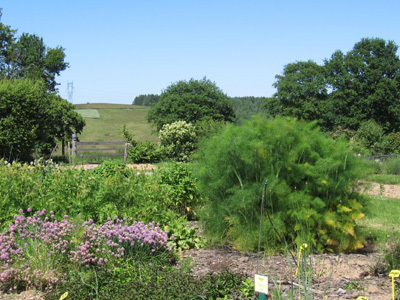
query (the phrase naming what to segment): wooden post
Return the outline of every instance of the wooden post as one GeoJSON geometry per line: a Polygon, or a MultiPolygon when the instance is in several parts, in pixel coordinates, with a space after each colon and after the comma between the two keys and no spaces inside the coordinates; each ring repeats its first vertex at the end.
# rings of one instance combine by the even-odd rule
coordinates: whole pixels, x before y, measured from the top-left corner
{"type": "Polygon", "coordinates": [[[124,154],[124,163],[126,163],[127,159],[128,152],[127,148],[129,144],[130,143],[125,143],[124,154]]]}
{"type": "Polygon", "coordinates": [[[70,143],[68,140],[67,147],[67,155],[68,153],[69,164],[71,164],[71,154],[70,143]]]}
{"type": "Polygon", "coordinates": [[[72,136],[72,155],[77,156],[77,149],[76,147],[77,137],[75,133],[73,133],[72,136]]]}

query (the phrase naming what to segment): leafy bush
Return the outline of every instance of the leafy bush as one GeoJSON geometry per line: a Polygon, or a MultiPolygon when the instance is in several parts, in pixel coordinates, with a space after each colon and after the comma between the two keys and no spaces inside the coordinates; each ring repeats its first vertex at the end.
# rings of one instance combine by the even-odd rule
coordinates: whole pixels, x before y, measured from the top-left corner
{"type": "Polygon", "coordinates": [[[125,176],[129,176],[129,171],[127,168],[125,163],[118,162],[110,160],[106,160],[99,166],[92,170],[93,174],[99,177],[108,177],[113,176],[116,174],[121,173],[125,176]]]}
{"type": "Polygon", "coordinates": [[[190,169],[187,164],[176,162],[170,163],[165,167],[160,169],[157,173],[160,184],[167,189],[170,201],[166,202],[169,208],[180,213],[181,215],[185,215],[190,219],[194,217],[194,210],[198,204],[200,197],[199,191],[197,185],[190,169]]]}
{"type": "Polygon", "coordinates": [[[268,188],[266,194],[266,209],[275,229],[280,233],[278,238],[268,219],[264,216],[262,237],[267,237],[270,246],[279,249],[284,243],[301,245],[305,242],[314,247],[313,251],[318,252],[324,249],[332,251],[344,250],[349,251],[363,247],[363,239],[359,236],[356,221],[364,216],[360,202],[360,197],[355,191],[356,180],[362,171],[362,160],[351,151],[348,143],[341,139],[333,140],[327,137],[316,128],[314,123],[306,123],[287,118],[277,118],[269,121],[259,117],[241,126],[229,125],[220,133],[200,145],[194,170],[199,180],[200,188],[207,198],[200,216],[206,227],[206,233],[216,241],[230,241],[235,246],[242,249],[253,249],[257,248],[260,217],[261,196],[264,182],[268,178],[268,188]]]}
{"type": "Polygon", "coordinates": [[[190,156],[195,149],[196,139],[196,131],[195,126],[185,121],[177,121],[170,124],[164,124],[159,132],[160,144],[165,150],[166,155],[170,158],[179,161],[185,162],[189,160],[190,156]]]}
{"type": "Polygon", "coordinates": [[[134,163],[154,163],[160,161],[165,155],[163,149],[158,148],[157,145],[150,141],[142,142],[137,141],[134,139],[134,135],[127,130],[125,124],[122,129],[122,134],[126,142],[132,145],[128,149],[128,160],[134,163]]]}
{"type": "Polygon", "coordinates": [[[370,119],[372,120],[365,121],[360,124],[359,128],[356,133],[357,138],[363,145],[365,147],[372,150],[375,153],[380,153],[381,149],[381,147],[380,143],[381,143],[382,136],[384,136],[384,131],[382,127],[377,123],[374,120],[370,119]]]}
{"type": "Polygon", "coordinates": [[[171,240],[171,242],[176,250],[179,251],[204,248],[206,245],[206,240],[199,236],[199,232],[198,228],[189,225],[186,220],[181,217],[178,219],[171,222],[169,226],[163,228],[168,231],[168,235],[171,240]]]}
{"type": "Polygon", "coordinates": [[[400,153],[400,132],[392,132],[394,133],[389,133],[387,136],[387,141],[385,149],[385,153],[390,154],[388,153],[394,154],[396,154],[400,153]]]}

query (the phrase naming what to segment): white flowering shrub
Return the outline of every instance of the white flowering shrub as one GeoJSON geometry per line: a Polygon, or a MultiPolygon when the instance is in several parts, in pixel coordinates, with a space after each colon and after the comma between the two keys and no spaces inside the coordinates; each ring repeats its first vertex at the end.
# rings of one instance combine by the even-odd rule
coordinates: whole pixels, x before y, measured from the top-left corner
{"type": "Polygon", "coordinates": [[[197,138],[196,133],[195,126],[192,124],[185,121],[177,121],[170,124],[165,124],[159,132],[160,146],[165,149],[165,152],[168,157],[175,160],[184,162],[189,160],[191,154],[194,152],[197,138]]]}

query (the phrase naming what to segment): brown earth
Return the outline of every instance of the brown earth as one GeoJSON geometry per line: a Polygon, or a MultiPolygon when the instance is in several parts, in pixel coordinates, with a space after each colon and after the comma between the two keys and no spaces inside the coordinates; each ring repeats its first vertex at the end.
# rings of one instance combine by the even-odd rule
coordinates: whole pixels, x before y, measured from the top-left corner
{"type": "MultiPolygon", "coordinates": [[[[269,291],[280,289],[286,294],[293,288],[297,296],[296,299],[304,299],[304,292],[314,294],[313,299],[356,299],[360,296],[364,296],[371,300],[388,300],[392,298],[391,291],[391,277],[373,274],[381,258],[378,253],[366,249],[362,253],[354,254],[325,254],[309,256],[307,260],[308,267],[313,270],[313,275],[305,289],[303,284],[295,275],[296,265],[292,258],[281,255],[267,256],[242,252],[229,248],[221,249],[193,249],[181,253],[182,259],[190,259],[193,263],[192,274],[197,277],[211,272],[221,272],[224,268],[228,268],[237,273],[253,278],[255,273],[263,273],[269,275],[269,291]]],[[[400,185],[381,185],[377,183],[364,183],[361,192],[385,197],[400,198],[400,185]]],[[[6,295],[0,299],[15,300],[43,300],[35,291],[28,291],[18,295],[6,295]]],[[[152,165],[130,165],[139,169],[154,169],[152,165]]]]}

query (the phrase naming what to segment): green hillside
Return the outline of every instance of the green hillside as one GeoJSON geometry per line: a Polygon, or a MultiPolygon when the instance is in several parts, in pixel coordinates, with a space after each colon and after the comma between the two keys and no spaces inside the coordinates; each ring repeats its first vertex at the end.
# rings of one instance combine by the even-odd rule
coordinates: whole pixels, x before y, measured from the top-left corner
{"type": "Polygon", "coordinates": [[[83,130],[83,131],[78,137],[80,141],[123,141],[121,130],[124,124],[129,131],[133,133],[138,141],[144,141],[149,140],[154,142],[158,142],[158,137],[156,134],[152,134],[152,128],[145,118],[150,107],[128,105],[120,104],[90,103],[88,104],[79,104],[75,105],[78,111],[84,109],[97,110],[99,114],[100,118],[85,118],[85,114],[82,114],[86,121],[86,125],[83,130]]]}

